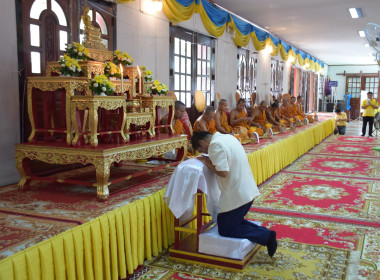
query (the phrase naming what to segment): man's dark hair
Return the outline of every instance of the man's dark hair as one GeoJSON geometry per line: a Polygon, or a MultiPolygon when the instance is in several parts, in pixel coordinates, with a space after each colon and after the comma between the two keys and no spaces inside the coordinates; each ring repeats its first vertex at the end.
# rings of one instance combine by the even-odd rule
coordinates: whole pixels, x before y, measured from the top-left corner
{"type": "Polygon", "coordinates": [[[274,102],[270,105],[274,108],[278,108],[279,107],[279,103],[276,101],[274,102]]]}
{"type": "Polygon", "coordinates": [[[302,98],[302,96],[300,94],[297,98],[297,100],[303,99],[302,98]]]}
{"type": "Polygon", "coordinates": [[[373,95],[373,92],[369,92],[371,91],[367,92],[367,96],[368,94],[373,95]]]}
{"type": "Polygon", "coordinates": [[[341,109],[337,108],[335,111],[335,113],[341,113],[341,109]]]}
{"type": "Polygon", "coordinates": [[[199,141],[202,140],[204,140],[213,135],[207,131],[196,131],[195,133],[194,131],[192,138],[191,136],[191,141],[193,149],[196,150],[200,147],[199,141]]]}
{"type": "Polygon", "coordinates": [[[183,106],[186,107],[186,106],[183,102],[179,101],[175,101],[175,109],[178,109],[183,106]]]}
{"type": "Polygon", "coordinates": [[[240,98],[237,103],[237,105],[243,102],[244,103],[246,104],[246,100],[242,98],[240,98]]]}

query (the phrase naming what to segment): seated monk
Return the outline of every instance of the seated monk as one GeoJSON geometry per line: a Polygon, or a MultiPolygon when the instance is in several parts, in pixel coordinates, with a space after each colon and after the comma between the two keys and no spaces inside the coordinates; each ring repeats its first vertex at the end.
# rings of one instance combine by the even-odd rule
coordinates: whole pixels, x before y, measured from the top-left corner
{"type": "Polygon", "coordinates": [[[207,131],[213,135],[216,131],[217,133],[216,126],[214,116],[215,115],[214,108],[211,106],[207,106],[203,114],[196,120],[193,126],[193,131],[207,131]]]}
{"type": "Polygon", "coordinates": [[[265,129],[266,125],[268,122],[266,114],[267,105],[266,101],[262,101],[260,104],[253,109],[252,116],[256,116],[253,118],[253,122],[259,124],[261,128],[265,129]]]}
{"type": "Polygon", "coordinates": [[[279,124],[280,119],[278,115],[279,103],[276,101],[274,101],[265,111],[268,122],[273,125],[272,127],[273,131],[278,131],[280,126],[280,122],[279,124]]]}
{"type": "Polygon", "coordinates": [[[288,94],[284,94],[282,97],[282,104],[279,108],[278,111],[278,115],[280,119],[280,120],[284,120],[284,122],[285,126],[289,127],[290,125],[290,118],[292,118],[292,117],[289,111],[289,103],[290,95],[288,94]]]}
{"type": "Polygon", "coordinates": [[[303,105],[302,107],[303,100],[302,96],[299,96],[298,95],[296,104],[299,114],[303,116],[303,118],[308,118],[309,122],[313,122],[314,120],[313,116],[311,115],[306,115],[303,110],[303,105]]]}
{"type": "Polygon", "coordinates": [[[235,109],[233,109],[230,113],[230,123],[233,128],[241,126],[247,128],[248,134],[250,138],[254,132],[256,132],[261,136],[263,135],[263,131],[260,126],[259,124],[255,124],[253,121],[252,117],[248,117],[246,110],[245,111],[246,101],[243,99],[239,99],[235,109]]]}
{"type": "Polygon", "coordinates": [[[289,108],[289,113],[294,120],[298,119],[302,121],[303,123],[304,118],[305,117],[301,115],[296,104],[296,97],[293,96],[292,98],[291,96],[289,108]]]}
{"type": "MultiPolygon", "coordinates": [[[[173,120],[172,127],[174,131],[174,134],[186,134],[188,137],[188,139],[191,139],[192,134],[190,129],[188,125],[185,121],[184,118],[185,113],[186,115],[186,107],[184,103],[180,101],[175,101],[174,115],[173,120]]],[[[165,124],[168,122],[167,117],[168,119],[168,114],[166,114],[160,121],[161,124],[165,124]]],[[[167,128],[165,128],[163,133],[167,133],[169,132],[167,128]]]]}
{"type": "Polygon", "coordinates": [[[226,111],[227,107],[227,100],[225,99],[220,99],[218,105],[218,107],[215,113],[215,115],[214,117],[217,131],[218,131],[223,134],[228,134],[233,132],[233,130],[231,126],[229,125],[228,121],[228,117],[225,111],[226,111]]]}

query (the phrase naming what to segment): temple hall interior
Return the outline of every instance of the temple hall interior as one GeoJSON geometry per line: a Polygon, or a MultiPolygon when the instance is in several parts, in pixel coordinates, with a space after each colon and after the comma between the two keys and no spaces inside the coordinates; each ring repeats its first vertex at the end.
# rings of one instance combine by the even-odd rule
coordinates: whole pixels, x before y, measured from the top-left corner
{"type": "MultiPolygon", "coordinates": [[[[0,280],[27,279],[343,279],[379,279],[380,149],[380,1],[366,0],[308,1],[188,0],[3,0],[0,12],[1,59],[0,82],[4,87],[0,96],[0,280]],[[248,171],[241,176],[254,179],[247,189],[258,191],[245,216],[251,227],[265,227],[272,233],[265,243],[220,234],[219,215],[226,180],[208,145],[209,155],[191,145],[204,143],[191,137],[207,130],[214,140],[221,137],[245,154],[239,157],[248,171]]],[[[232,155],[222,159],[230,164],[227,177],[238,169],[231,162],[232,155]]]]}

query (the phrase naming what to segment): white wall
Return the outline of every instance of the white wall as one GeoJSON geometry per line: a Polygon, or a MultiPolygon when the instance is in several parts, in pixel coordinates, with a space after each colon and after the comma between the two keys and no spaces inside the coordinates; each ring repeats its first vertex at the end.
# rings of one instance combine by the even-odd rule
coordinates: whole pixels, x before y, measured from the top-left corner
{"type": "Polygon", "coordinates": [[[343,100],[344,98],[346,82],[346,77],[342,75],[336,75],[339,73],[344,73],[344,71],[347,73],[358,73],[362,72],[363,74],[370,73],[378,73],[379,70],[380,72],[380,67],[377,65],[361,65],[363,66],[357,65],[349,65],[343,66],[345,65],[341,66],[329,66],[328,70],[328,74],[330,78],[331,81],[338,81],[338,86],[336,89],[336,99],[339,100],[343,100]]]}
{"type": "Polygon", "coordinates": [[[136,1],[128,4],[119,4],[117,7],[117,49],[124,51],[131,55],[134,59],[134,65],[145,66],[154,73],[154,77],[169,86],[169,22],[162,12],[151,15],[141,12],[140,1],[136,1]]]}
{"type": "Polygon", "coordinates": [[[20,141],[19,136],[20,124],[19,115],[19,102],[18,79],[18,71],[16,25],[16,20],[15,1],[2,1],[2,7],[0,10],[0,39],[0,55],[1,59],[0,76],[0,84],[3,85],[0,95],[0,102],[1,106],[0,115],[0,145],[1,149],[0,158],[0,186],[18,182],[19,176],[15,166],[15,150],[14,145],[20,141]]]}

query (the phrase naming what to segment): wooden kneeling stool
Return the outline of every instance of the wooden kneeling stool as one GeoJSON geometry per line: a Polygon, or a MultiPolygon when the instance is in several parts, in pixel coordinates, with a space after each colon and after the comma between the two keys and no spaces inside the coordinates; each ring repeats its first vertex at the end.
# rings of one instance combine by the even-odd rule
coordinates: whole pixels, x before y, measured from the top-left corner
{"type": "Polygon", "coordinates": [[[169,250],[170,259],[180,261],[220,268],[238,272],[243,270],[246,265],[250,262],[253,257],[259,250],[261,245],[253,243],[246,239],[228,238],[220,236],[217,232],[217,226],[212,220],[209,222],[203,222],[205,216],[211,215],[203,212],[203,193],[198,189],[196,196],[196,215],[181,223],[181,225],[179,219],[175,219],[175,243],[169,250]],[[227,257],[224,250],[217,250],[218,244],[223,244],[224,247],[233,247],[237,249],[232,255],[227,257]],[[188,228],[188,225],[196,219],[197,229],[188,228]],[[191,233],[180,241],[180,232],[191,233]]]}

